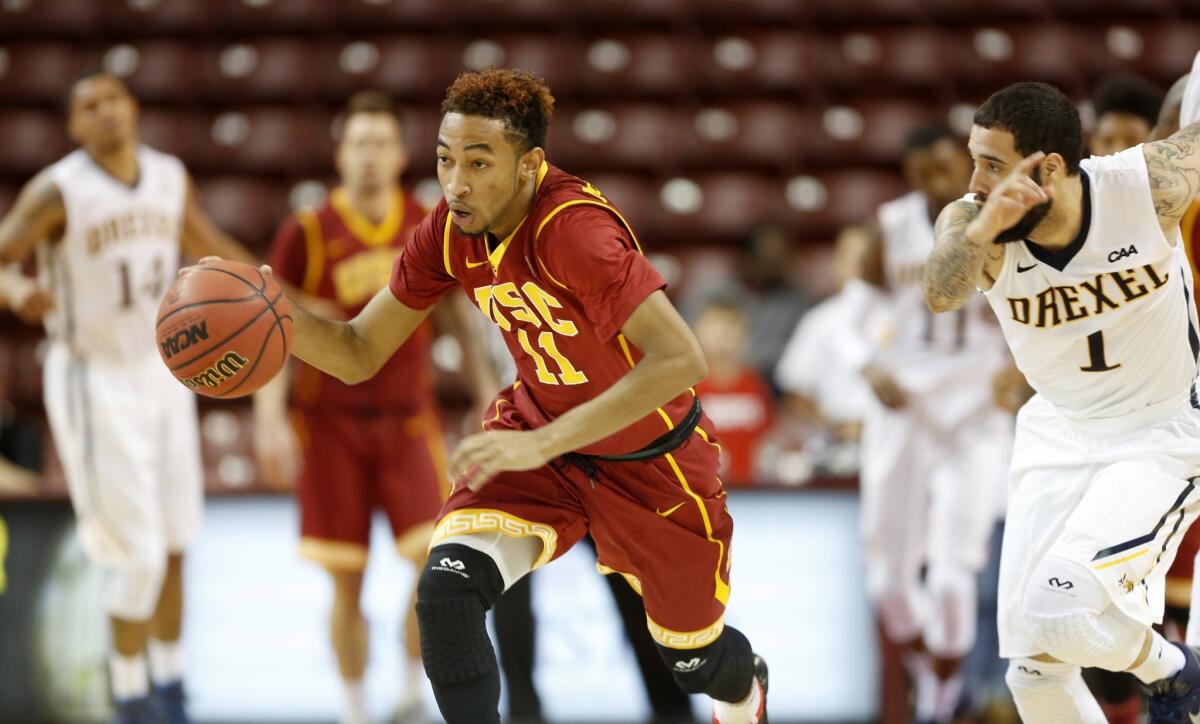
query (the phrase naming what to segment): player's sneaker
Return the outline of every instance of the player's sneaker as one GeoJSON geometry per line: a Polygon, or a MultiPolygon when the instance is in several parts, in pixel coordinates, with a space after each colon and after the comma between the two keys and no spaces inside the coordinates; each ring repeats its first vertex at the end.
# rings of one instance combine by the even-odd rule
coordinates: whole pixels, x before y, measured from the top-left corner
{"type": "Polygon", "coordinates": [[[139,698],[114,702],[115,716],[112,724],[159,724],[161,717],[160,710],[149,696],[139,698]]]}
{"type": "Polygon", "coordinates": [[[1145,686],[1149,698],[1147,724],[1189,724],[1200,721],[1200,652],[1183,644],[1170,642],[1184,653],[1185,666],[1173,676],[1145,686]]]}
{"type": "Polygon", "coordinates": [[[190,724],[191,720],[186,712],[185,705],[186,697],[181,680],[165,685],[154,685],[152,696],[159,708],[162,724],[190,724]]]}
{"type": "Polygon", "coordinates": [[[754,677],[753,686],[758,687],[759,695],[758,707],[753,716],[747,723],[737,722],[726,722],[719,719],[714,706],[714,711],[712,720],[713,724],[768,724],[767,709],[766,705],[769,681],[768,668],[763,658],[757,654],[754,654],[754,677]]]}

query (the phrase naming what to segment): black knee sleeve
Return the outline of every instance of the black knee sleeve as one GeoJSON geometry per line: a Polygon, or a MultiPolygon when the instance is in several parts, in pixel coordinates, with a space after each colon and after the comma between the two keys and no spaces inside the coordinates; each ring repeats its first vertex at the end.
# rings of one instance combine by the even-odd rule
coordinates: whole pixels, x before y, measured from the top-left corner
{"type": "Polygon", "coordinates": [[[485,613],[503,592],[503,579],[495,563],[490,557],[471,548],[458,544],[434,546],[421,573],[418,584],[416,609],[420,632],[422,656],[427,675],[433,684],[459,684],[497,672],[495,656],[486,630],[485,613]]]}
{"type": "Polygon", "coordinates": [[[705,694],[718,701],[735,702],[744,699],[750,691],[754,675],[754,656],[750,643],[742,633],[736,629],[726,626],[720,637],[714,642],[702,648],[683,650],[658,646],[660,653],[670,669],[678,685],[685,691],[692,694],[705,694]]]}

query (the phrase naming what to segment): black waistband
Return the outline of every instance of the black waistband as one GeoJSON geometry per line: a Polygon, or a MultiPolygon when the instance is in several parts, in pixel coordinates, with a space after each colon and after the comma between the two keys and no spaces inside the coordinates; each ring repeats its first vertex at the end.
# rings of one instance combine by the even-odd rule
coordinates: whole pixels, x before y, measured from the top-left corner
{"type": "Polygon", "coordinates": [[[694,397],[692,404],[686,416],[675,427],[640,450],[631,453],[614,455],[588,455],[584,457],[610,462],[618,462],[639,461],[659,457],[683,445],[697,426],[702,414],[702,410],[698,397],[694,397]]]}

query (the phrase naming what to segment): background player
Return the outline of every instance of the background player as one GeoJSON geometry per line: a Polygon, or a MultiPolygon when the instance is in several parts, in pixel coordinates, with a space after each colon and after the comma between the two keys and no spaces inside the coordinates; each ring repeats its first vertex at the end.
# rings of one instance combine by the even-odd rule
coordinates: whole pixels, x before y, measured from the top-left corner
{"type": "Polygon", "coordinates": [[[907,648],[906,663],[916,688],[916,720],[949,722],[963,690],[957,668],[975,640],[976,576],[987,560],[987,551],[1010,452],[1013,420],[995,404],[990,380],[1004,369],[1007,359],[1000,334],[981,297],[951,316],[934,317],[925,307],[919,282],[925,261],[933,246],[933,220],[941,209],[964,193],[970,177],[970,160],[957,137],[944,125],[919,127],[910,136],[903,159],[904,173],[913,192],[881,206],[870,230],[871,248],[863,269],[880,271],[880,276],[867,279],[889,294],[887,331],[863,373],[878,398],[864,421],[862,460],[862,522],[868,573],[868,586],[888,639],[907,648]]]}
{"type": "MultiPolygon", "coordinates": [[[[301,514],[301,555],[326,567],[333,582],[330,634],[343,684],[343,724],[367,722],[363,676],[367,660],[367,627],[360,604],[373,512],[377,507],[387,513],[399,554],[419,568],[425,559],[435,517],[448,492],[440,424],[435,405],[431,356],[432,325],[423,323],[372,380],[352,387],[300,362],[293,376],[291,403],[303,457],[287,413],[287,375],[280,375],[255,396],[256,449],[266,475],[278,485],[291,484],[299,461],[298,495],[301,514]]],[[[407,161],[400,120],[390,100],[380,93],[364,92],[351,98],[342,114],[336,135],[336,162],[341,182],[320,208],[290,217],[278,231],[269,258],[275,274],[306,294],[305,305],[340,320],[352,317],[387,283],[395,259],[426,213],[398,184],[407,161]]],[[[464,333],[466,307],[456,298],[439,307],[441,324],[456,332],[482,409],[500,387],[474,334],[464,333]]],[[[404,719],[421,718],[422,671],[415,608],[410,607],[405,627],[406,667],[404,698],[397,714],[404,719]]]]}
{"type": "Polygon", "coordinates": [[[1200,181],[1200,124],[1189,126],[1167,140],[1080,162],[1082,130],[1076,107],[1054,87],[1039,83],[1018,83],[993,95],[977,110],[969,146],[976,165],[970,196],[947,207],[938,218],[935,247],[923,278],[927,302],[934,311],[957,309],[983,288],[1000,322],[1018,365],[1038,394],[1018,414],[1001,573],[999,622],[1001,655],[1010,660],[1007,681],[1025,722],[1102,721],[1104,716],[1080,679],[1079,666],[1132,671],[1151,691],[1150,721],[1184,721],[1200,712],[1200,662],[1194,650],[1168,643],[1149,626],[1162,618],[1164,577],[1183,532],[1196,516],[1194,477],[1200,473],[1200,413],[1191,404],[1200,340],[1197,336],[1190,277],[1177,226],[1200,181]]]}
{"type": "Polygon", "coordinates": [[[30,305],[32,295],[48,295],[41,307],[51,342],[45,362],[45,405],[78,520],[78,534],[87,556],[109,574],[106,604],[112,627],[111,684],[120,722],[149,722],[164,713],[171,722],[183,721],[183,656],[179,643],[182,620],[182,561],[184,548],[199,530],[203,492],[194,395],[172,378],[160,361],[153,334],[160,297],[176,274],[181,250],[194,257],[212,253],[252,262],[252,256],[215,226],[197,204],[192,183],[180,161],[137,143],[137,103],[120,80],[102,73],[77,80],[69,95],[69,132],[80,148],[32,178],[0,225],[0,263],[22,263],[36,248],[39,254],[39,284],[21,281],[6,294],[16,306],[30,305]],[[151,703],[144,650],[157,696],[151,703]]]}
{"type": "Polygon", "coordinates": [[[463,440],[451,460],[460,482],[442,512],[417,596],[423,659],[443,716],[450,723],[498,722],[499,677],[483,614],[510,583],[561,554],[590,529],[601,565],[624,575],[643,592],[648,626],[682,689],[714,698],[714,719],[722,724],[765,722],[766,667],[742,634],[724,623],[732,526],[717,476],[718,452],[689,384],[702,379],[706,368],[694,337],[663,294],[664,281],[644,258],[630,228],[596,188],[547,164],[543,147],[553,100],[544,84],[526,71],[490,70],[462,73],[447,91],[437,146],[439,180],[446,197],[421,226],[397,262],[389,290],[379,293],[356,318],[345,324],[298,313],[295,354],[347,382],[372,376],[423,320],[434,302],[455,286],[461,286],[502,330],[519,371],[517,382],[499,395],[487,432],[463,440]]]}
{"type": "Polygon", "coordinates": [[[1088,140],[1088,149],[1092,155],[1103,156],[1123,151],[1145,141],[1154,129],[1165,96],[1159,87],[1139,76],[1126,74],[1108,77],[1097,87],[1092,101],[1096,118],[1094,128],[1088,140]]]}

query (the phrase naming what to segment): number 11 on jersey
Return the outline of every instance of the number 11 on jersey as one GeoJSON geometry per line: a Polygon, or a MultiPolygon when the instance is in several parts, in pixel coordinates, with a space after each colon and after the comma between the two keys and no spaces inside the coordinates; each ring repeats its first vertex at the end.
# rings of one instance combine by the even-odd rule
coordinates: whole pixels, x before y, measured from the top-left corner
{"type": "Polygon", "coordinates": [[[1113,365],[1108,364],[1105,355],[1104,341],[1102,331],[1098,331],[1091,334],[1087,337],[1089,356],[1089,366],[1079,368],[1085,372],[1103,372],[1112,370],[1121,366],[1120,363],[1113,365]]]}

